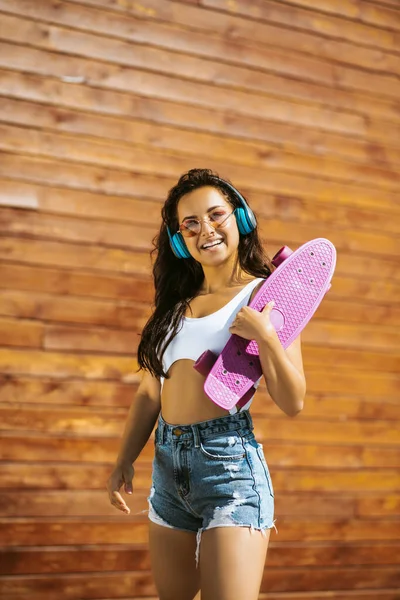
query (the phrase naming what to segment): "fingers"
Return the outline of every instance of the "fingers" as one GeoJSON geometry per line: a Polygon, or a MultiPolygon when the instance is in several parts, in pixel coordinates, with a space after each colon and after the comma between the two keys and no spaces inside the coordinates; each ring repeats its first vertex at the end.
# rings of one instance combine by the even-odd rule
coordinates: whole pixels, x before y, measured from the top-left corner
{"type": "Polygon", "coordinates": [[[130,510],[129,508],[124,501],[121,495],[118,491],[113,491],[109,494],[110,498],[110,501],[113,506],[126,514],[130,514],[130,510]]]}
{"type": "Polygon", "coordinates": [[[119,490],[124,484],[124,491],[128,494],[132,494],[132,481],[134,473],[133,467],[130,464],[129,467],[116,467],[107,482],[107,487],[110,503],[116,508],[126,514],[130,514],[130,510],[123,498],[119,490]]]}
{"type": "Polygon", "coordinates": [[[275,304],[274,300],[271,300],[271,301],[267,303],[265,307],[264,307],[262,311],[263,313],[268,312],[270,312],[273,308],[275,304]]]}

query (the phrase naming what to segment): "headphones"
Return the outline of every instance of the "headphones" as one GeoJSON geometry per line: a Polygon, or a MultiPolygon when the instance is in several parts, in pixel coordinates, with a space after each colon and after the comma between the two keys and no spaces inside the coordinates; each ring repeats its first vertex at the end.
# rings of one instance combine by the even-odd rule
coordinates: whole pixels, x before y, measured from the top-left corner
{"type": "MultiPolygon", "coordinates": [[[[233,211],[236,219],[239,232],[242,235],[247,235],[256,228],[257,224],[255,215],[243,197],[236,188],[226,181],[219,178],[219,180],[232,190],[241,202],[242,206],[237,208],[233,211]]],[[[183,258],[191,258],[191,254],[189,252],[183,237],[180,233],[171,234],[169,227],[167,225],[167,230],[171,248],[175,256],[180,259],[183,258]]]]}

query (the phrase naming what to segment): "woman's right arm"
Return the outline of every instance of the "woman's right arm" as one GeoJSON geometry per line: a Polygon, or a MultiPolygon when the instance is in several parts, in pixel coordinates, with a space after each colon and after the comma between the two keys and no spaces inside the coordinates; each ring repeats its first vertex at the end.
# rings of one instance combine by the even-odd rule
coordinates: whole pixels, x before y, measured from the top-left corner
{"type": "Polygon", "coordinates": [[[134,473],[133,465],[150,437],[158,417],[161,407],[161,387],[158,379],[145,371],[143,377],[129,411],[125,426],[115,467],[107,482],[107,488],[111,504],[129,515],[129,509],[119,491],[123,484],[126,493],[132,493],[132,481],[134,473]]]}

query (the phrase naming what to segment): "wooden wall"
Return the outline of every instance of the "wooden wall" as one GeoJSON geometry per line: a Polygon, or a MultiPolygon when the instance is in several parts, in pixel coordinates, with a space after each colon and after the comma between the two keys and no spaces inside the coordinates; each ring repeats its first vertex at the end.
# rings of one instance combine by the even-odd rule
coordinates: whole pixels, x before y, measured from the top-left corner
{"type": "Polygon", "coordinates": [[[263,238],[271,257],[284,243],[293,248],[316,236],[329,237],[338,249],[338,265],[332,288],[303,335],[308,389],[305,411],[295,420],[282,415],[263,391],[253,405],[256,431],[263,443],[275,485],[278,535],[273,534],[260,598],[275,600],[354,600],[399,598],[399,305],[400,289],[399,272],[400,44],[400,0],[68,0],[0,0],[0,409],[1,445],[0,596],[6,600],[155,598],[147,550],[146,496],[150,485],[151,441],[138,460],[131,518],[119,514],[108,503],[105,488],[129,404],[137,384],[135,355],[140,331],[152,300],[149,251],[166,193],[182,172],[194,166],[211,167],[234,182],[250,199],[260,218],[263,238]]]}

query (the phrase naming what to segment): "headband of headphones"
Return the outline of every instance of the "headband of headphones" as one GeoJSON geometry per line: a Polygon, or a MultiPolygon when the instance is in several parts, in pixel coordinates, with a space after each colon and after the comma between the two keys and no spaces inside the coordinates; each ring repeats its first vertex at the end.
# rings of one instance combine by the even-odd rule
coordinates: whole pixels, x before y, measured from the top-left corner
{"type": "MultiPolygon", "coordinates": [[[[222,179],[218,178],[221,182],[233,191],[241,203],[241,207],[236,208],[234,212],[239,232],[242,235],[246,235],[255,229],[257,224],[255,215],[243,197],[237,189],[228,182],[222,179]]],[[[192,258],[187,248],[185,241],[180,233],[171,234],[169,227],[167,225],[167,230],[171,248],[174,254],[178,258],[192,258]]]]}

